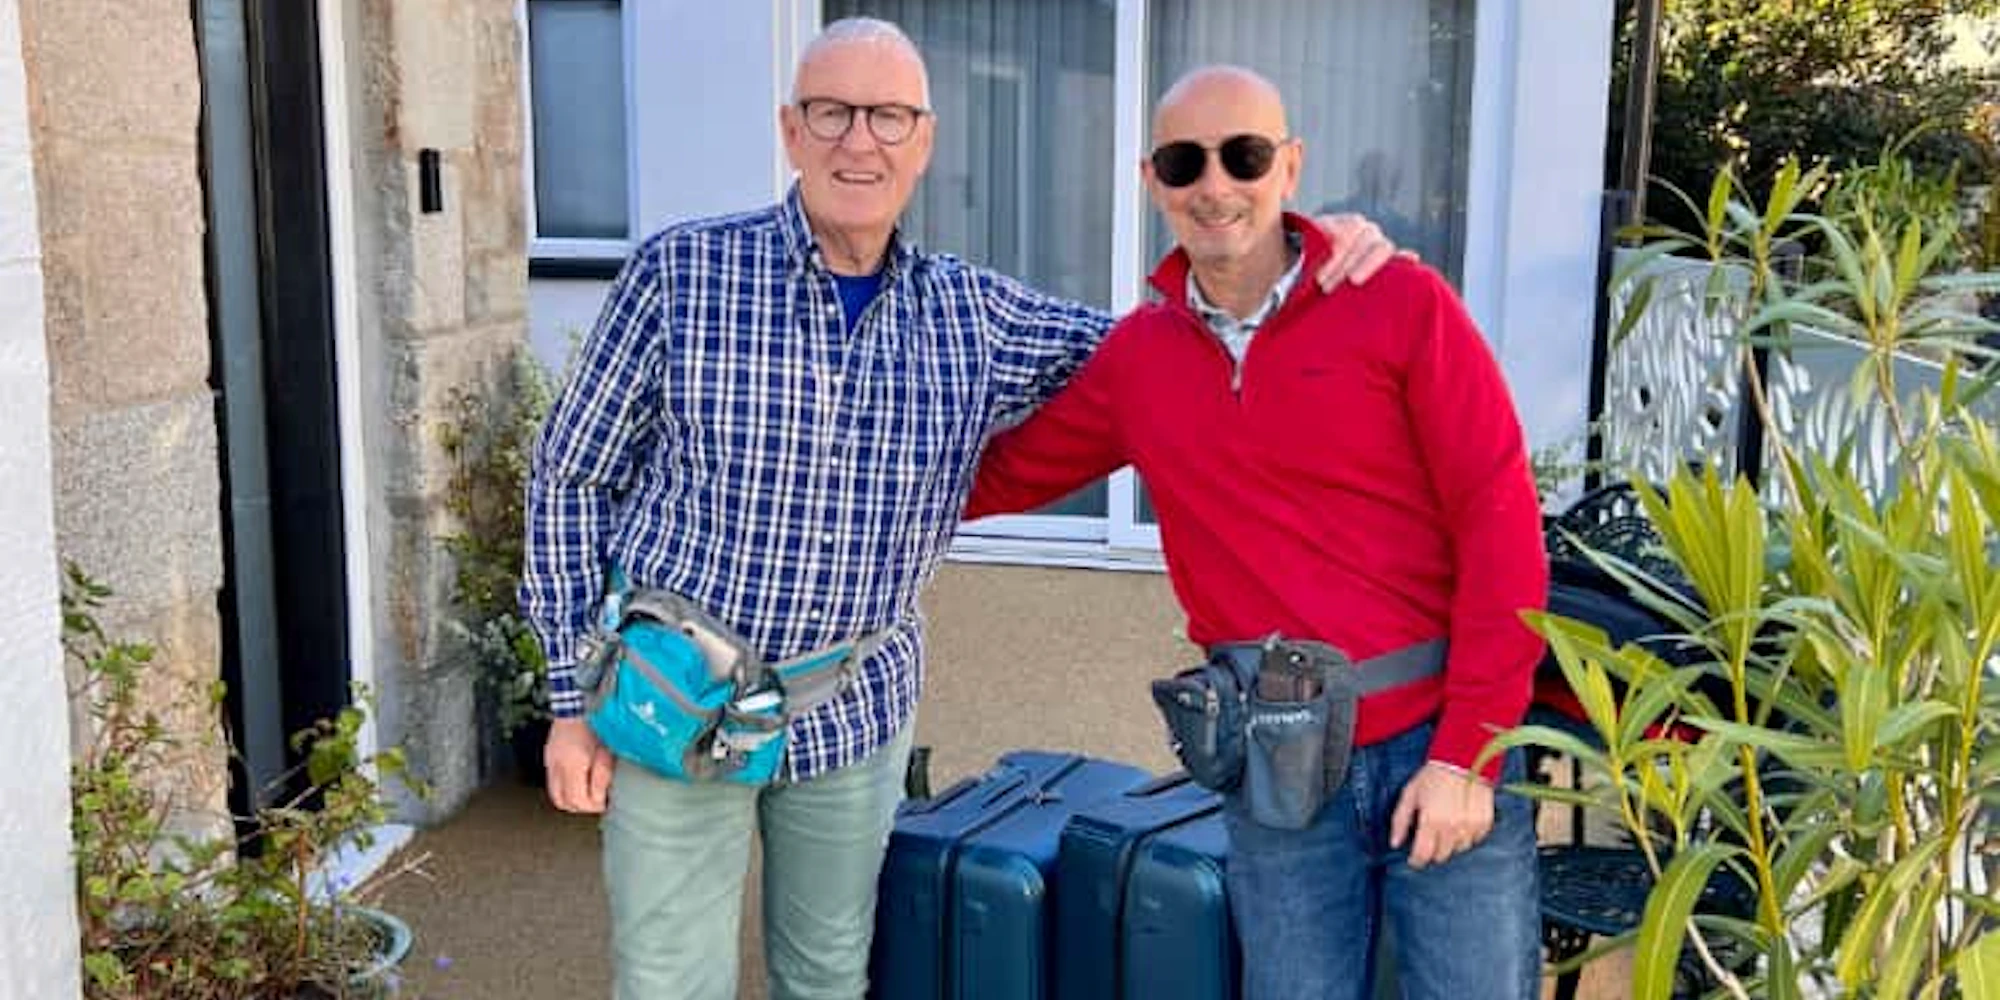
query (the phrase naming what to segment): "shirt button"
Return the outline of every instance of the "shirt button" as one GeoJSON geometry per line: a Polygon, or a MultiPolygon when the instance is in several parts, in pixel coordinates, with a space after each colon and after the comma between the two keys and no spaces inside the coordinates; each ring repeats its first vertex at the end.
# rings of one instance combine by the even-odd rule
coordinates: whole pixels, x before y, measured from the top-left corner
{"type": "Polygon", "coordinates": [[[821,542],[826,545],[832,545],[835,541],[835,536],[831,532],[827,533],[823,533],[821,537],[821,542]]]}
{"type": "Polygon", "coordinates": [[[822,610],[818,608],[809,609],[808,616],[809,620],[818,621],[823,617],[822,610]]]}

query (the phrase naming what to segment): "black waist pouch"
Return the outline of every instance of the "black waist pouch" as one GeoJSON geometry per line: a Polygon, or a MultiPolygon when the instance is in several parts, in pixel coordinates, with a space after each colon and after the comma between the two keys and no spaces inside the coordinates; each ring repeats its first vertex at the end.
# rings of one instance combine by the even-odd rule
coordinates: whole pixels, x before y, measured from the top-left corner
{"type": "Polygon", "coordinates": [[[1166,721],[1174,750],[1196,783],[1219,792],[1239,792],[1252,820],[1282,830],[1308,827],[1326,802],[1345,784],[1353,752],[1358,703],[1362,695],[1423,680],[1443,670],[1447,646],[1442,639],[1416,644],[1355,664],[1340,649],[1324,642],[1273,637],[1259,642],[1221,644],[1210,649],[1210,661],[1152,684],[1152,694],[1166,721]]]}
{"type": "Polygon", "coordinates": [[[1344,653],[1326,643],[1274,639],[1257,650],[1257,670],[1246,717],[1246,770],[1244,792],[1250,817],[1260,824],[1281,829],[1308,828],[1330,797],[1344,783],[1352,749],[1359,692],[1356,673],[1344,653]]]}
{"type": "Polygon", "coordinates": [[[1213,791],[1228,792],[1238,787],[1244,772],[1247,701],[1246,692],[1251,673],[1241,672],[1227,658],[1217,657],[1205,663],[1151,683],[1151,694],[1165,721],[1171,746],[1194,782],[1213,791]]]}

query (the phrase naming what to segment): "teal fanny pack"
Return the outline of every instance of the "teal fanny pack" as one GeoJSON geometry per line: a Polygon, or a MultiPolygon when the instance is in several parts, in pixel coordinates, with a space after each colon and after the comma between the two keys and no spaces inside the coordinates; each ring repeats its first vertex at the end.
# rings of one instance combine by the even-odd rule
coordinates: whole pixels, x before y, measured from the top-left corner
{"type": "Polygon", "coordinates": [[[603,606],[580,681],[589,693],[586,720],[605,747],[618,757],[673,779],[763,785],[776,779],[784,761],[790,721],[844,691],[889,630],[825,647],[776,664],[766,664],[743,638],[685,598],[664,590],[628,589],[615,585],[603,606]]]}

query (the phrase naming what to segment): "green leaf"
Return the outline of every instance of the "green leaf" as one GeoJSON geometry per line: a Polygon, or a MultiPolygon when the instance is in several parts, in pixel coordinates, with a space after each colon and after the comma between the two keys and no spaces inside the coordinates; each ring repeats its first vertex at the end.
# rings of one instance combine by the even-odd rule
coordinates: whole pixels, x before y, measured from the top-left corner
{"type": "Polygon", "coordinates": [[[1615,347],[1623,344],[1637,324],[1646,314],[1651,303],[1656,286],[1655,276],[1648,276],[1639,282],[1624,306],[1617,325],[1610,339],[1610,346],[1615,347]]]}
{"type": "Polygon", "coordinates": [[[1695,727],[1721,735],[1742,744],[1774,754],[1794,768],[1811,771],[1840,770],[1844,768],[1844,756],[1840,747],[1806,737],[1749,724],[1741,724],[1722,719],[1690,718],[1685,721],[1695,727]]]}
{"type": "MultiPolygon", "coordinates": [[[[1853,326],[1852,321],[1842,314],[1830,308],[1798,299],[1788,299],[1765,307],[1754,314],[1744,326],[1741,332],[1748,334],[1772,327],[1786,324],[1813,327],[1839,332],[1853,326]]],[[[1773,346],[1784,346],[1792,342],[1793,338],[1786,337],[1773,340],[1773,346]]]]}
{"type": "Polygon", "coordinates": [[[1767,233],[1776,233],[1788,215],[1797,206],[1799,199],[1800,166],[1796,157],[1787,157],[1773,178],[1771,193],[1759,229],[1767,233]]]}
{"type": "Polygon", "coordinates": [[[1960,713],[1956,706],[1935,699],[1902,704],[1889,711],[1882,720],[1876,735],[1875,750],[1884,751],[1897,747],[1908,737],[1941,720],[1957,717],[1960,713]]]}
{"type": "Polygon", "coordinates": [[[1922,272],[1919,259],[1924,254],[1921,227],[1914,219],[1903,230],[1894,263],[1892,308],[1897,307],[1915,285],[1922,272]]]}
{"type": "Polygon", "coordinates": [[[1750,207],[1737,200],[1731,200],[1725,204],[1725,211],[1729,219],[1744,237],[1754,240],[1760,231],[1761,219],[1750,207]]]}
{"type": "Polygon", "coordinates": [[[1619,262],[1612,275],[1610,286],[1616,289],[1636,280],[1649,280],[1659,276],[1658,271],[1689,266],[1685,261],[1672,261],[1666,265],[1656,264],[1662,258],[1689,247],[1692,242],[1684,239],[1667,239],[1651,243],[1639,249],[1621,253],[1619,262]]]}
{"type": "Polygon", "coordinates": [[[1718,864],[1737,853],[1737,849],[1712,843],[1695,846],[1675,856],[1649,895],[1635,947],[1632,984],[1634,1000],[1668,1000],[1672,995],[1677,965],[1695,905],[1718,864]]]}
{"type": "MultiPolygon", "coordinates": [[[[1846,769],[1852,773],[1859,773],[1868,767],[1877,744],[1876,734],[1886,714],[1890,695],[1890,671],[1883,665],[1873,662],[1869,657],[1849,655],[1843,681],[1839,693],[1839,711],[1842,721],[1843,756],[1846,769]]],[[[1815,636],[1810,638],[1829,663],[1838,662],[1843,651],[1815,636]]]]}
{"type": "MultiPolygon", "coordinates": [[[[1809,912],[1820,907],[1822,902],[1829,901],[1839,904],[1842,900],[1851,899],[1859,889],[1859,880],[1866,867],[1852,858],[1837,857],[1824,875],[1820,876],[1808,894],[1793,901],[1791,905],[1794,913],[1809,912]]],[[[1844,912],[1841,905],[1830,905],[1826,907],[1829,915],[1828,930],[1830,934],[1839,934],[1847,924],[1830,918],[1838,911],[1844,912]]]]}
{"type": "Polygon", "coordinates": [[[1908,896],[1945,846],[1942,838],[1934,838],[1917,845],[1910,853],[1899,860],[1881,880],[1869,887],[1859,909],[1841,939],[1835,962],[1835,970],[1842,983],[1852,992],[1868,980],[1874,963],[1876,946],[1886,929],[1889,916],[1907,902],[1908,896]]]}
{"type": "Polygon", "coordinates": [[[1722,231],[1726,213],[1731,200],[1734,184],[1732,175],[1725,170],[1717,173],[1711,185],[1705,217],[1705,228],[1709,238],[1712,251],[1717,246],[1716,241],[1722,231]]]}
{"type": "Polygon", "coordinates": [[[1564,730],[1538,725],[1522,725],[1495,736],[1493,743],[1503,749],[1521,746],[1533,746],[1548,749],[1601,769],[1604,762],[1604,755],[1595,746],[1564,730]]]}
{"type": "Polygon", "coordinates": [[[1931,940],[1929,914],[1935,909],[1943,888],[1941,876],[1926,879],[1912,904],[1909,913],[1926,916],[1913,920],[1893,935],[1888,943],[1888,952],[1884,958],[1875,996],[1884,1000],[1899,1000],[1908,996],[1915,985],[1931,940]]]}
{"type": "Polygon", "coordinates": [[[1834,824],[1816,824],[1802,831],[1783,847],[1772,868],[1773,884],[1782,898],[1790,899],[1798,883],[1819,864],[1825,863],[1830,846],[1841,831],[1834,824]]]}
{"type": "Polygon", "coordinates": [[[1987,932],[1958,954],[1956,964],[1964,997],[1968,1000],[2000,1000],[2000,929],[1987,932]]]}
{"type": "MultiPolygon", "coordinates": [[[[1687,689],[1704,674],[1698,669],[1684,668],[1675,671],[1650,677],[1645,683],[1632,685],[1628,690],[1627,704],[1621,715],[1621,742],[1630,743],[1640,739],[1646,728],[1659,722],[1664,713],[1683,698],[1687,689]]],[[[1635,645],[1628,648],[1643,653],[1644,649],[1635,645]]]]}

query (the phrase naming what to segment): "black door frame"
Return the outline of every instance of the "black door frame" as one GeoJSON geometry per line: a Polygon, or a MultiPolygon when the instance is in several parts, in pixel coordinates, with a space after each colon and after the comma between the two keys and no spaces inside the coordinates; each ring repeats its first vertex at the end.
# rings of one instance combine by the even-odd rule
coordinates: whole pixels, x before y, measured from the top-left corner
{"type": "Polygon", "coordinates": [[[349,705],[351,677],[333,285],[317,4],[314,0],[191,0],[202,51],[204,186],[209,208],[208,266],[213,358],[211,367],[224,469],[225,586],[220,596],[228,721],[244,754],[230,796],[238,809],[263,801],[273,779],[300,761],[286,737],[349,705]],[[235,504],[231,448],[260,449],[269,540],[244,537],[229,514],[235,504]],[[254,335],[262,363],[231,374],[224,362],[224,323],[253,324],[236,335],[254,335]],[[241,630],[246,612],[274,619],[272,655],[246,656],[241,630]],[[261,395],[260,428],[231,427],[229,397],[233,391],[261,395]],[[268,559],[239,559],[251,545],[268,545],[268,559]],[[268,566],[268,573],[244,572],[246,566],[268,566]]]}

